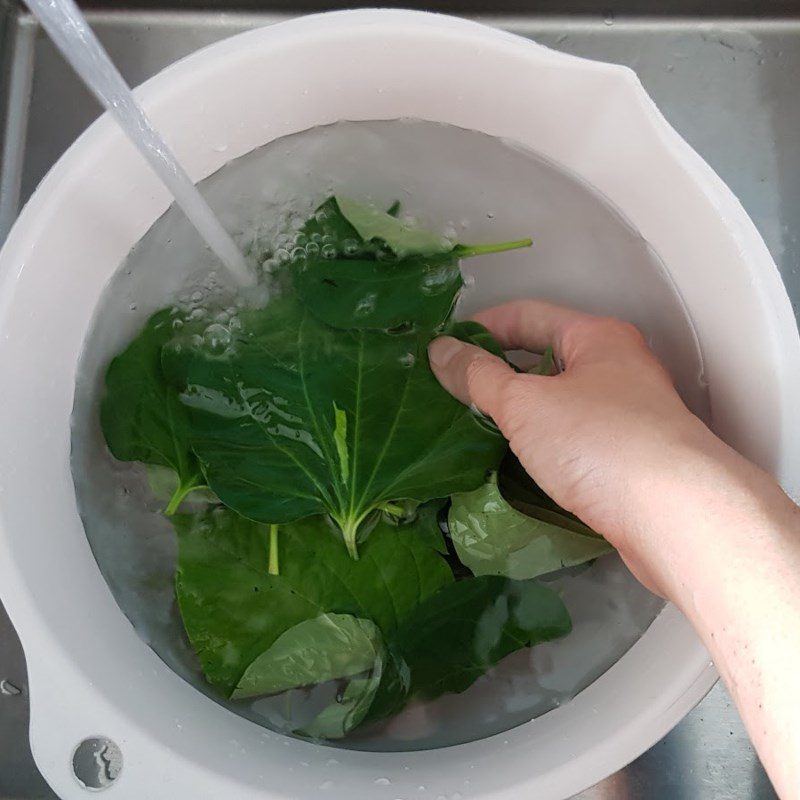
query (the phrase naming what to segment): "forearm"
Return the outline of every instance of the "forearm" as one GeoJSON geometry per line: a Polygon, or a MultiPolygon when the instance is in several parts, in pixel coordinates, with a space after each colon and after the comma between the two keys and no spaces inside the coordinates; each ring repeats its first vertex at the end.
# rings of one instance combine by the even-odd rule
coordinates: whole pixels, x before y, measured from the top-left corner
{"type": "Polygon", "coordinates": [[[800,800],[800,513],[770,477],[731,450],[685,409],[667,372],[655,359],[640,334],[628,325],[535,301],[517,301],[483,312],[479,317],[506,350],[521,348],[537,353],[552,345],[563,369],[557,376],[516,374],[505,361],[479,348],[444,337],[430,345],[431,364],[442,385],[462,402],[473,404],[497,423],[526,470],[556,502],[573,512],[612,542],[640,581],[674,601],[691,620],[708,647],[739,708],[763,762],[784,800],[800,800]]]}
{"type": "Polygon", "coordinates": [[[722,446],[714,445],[711,452],[686,452],[680,479],[665,474],[662,486],[653,480],[648,488],[648,520],[641,533],[644,550],[653,554],[646,561],[666,595],[687,615],[706,644],[741,713],[753,741],[782,799],[800,798],[800,512],[769,476],[722,446]]]}

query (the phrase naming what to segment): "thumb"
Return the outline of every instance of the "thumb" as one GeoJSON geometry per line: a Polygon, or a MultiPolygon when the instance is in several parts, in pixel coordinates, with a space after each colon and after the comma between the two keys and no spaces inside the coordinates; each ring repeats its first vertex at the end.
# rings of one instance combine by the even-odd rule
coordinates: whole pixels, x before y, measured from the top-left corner
{"type": "Polygon", "coordinates": [[[449,393],[466,405],[473,405],[484,414],[498,421],[503,403],[505,390],[516,374],[510,366],[500,358],[476,346],[464,343],[452,337],[444,336],[436,339],[430,344],[428,350],[430,365],[437,379],[449,393]]]}

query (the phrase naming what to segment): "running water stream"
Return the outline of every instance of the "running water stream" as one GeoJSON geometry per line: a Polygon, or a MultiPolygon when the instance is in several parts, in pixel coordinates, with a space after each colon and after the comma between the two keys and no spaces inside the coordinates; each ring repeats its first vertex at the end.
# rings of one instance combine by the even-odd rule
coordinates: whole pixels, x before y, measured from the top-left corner
{"type": "Polygon", "coordinates": [[[217,256],[235,282],[241,285],[252,283],[254,278],[241,252],[159,133],[154,127],[73,0],[26,0],[27,5],[72,67],[141,153],[173,196],[177,204],[209,247],[217,256]]]}

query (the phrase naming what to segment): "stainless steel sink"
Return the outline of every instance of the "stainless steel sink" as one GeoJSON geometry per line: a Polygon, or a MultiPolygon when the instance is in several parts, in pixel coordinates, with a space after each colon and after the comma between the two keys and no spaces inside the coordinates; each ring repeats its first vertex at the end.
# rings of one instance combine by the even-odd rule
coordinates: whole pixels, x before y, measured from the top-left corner
{"type": "MultiPolygon", "coordinates": [[[[667,0],[656,7],[650,0],[500,0],[452,0],[432,5],[401,3],[475,17],[570,53],[633,66],[667,118],[729,184],[758,226],[780,269],[797,311],[800,293],[800,137],[800,0],[667,0]]],[[[0,242],[39,180],[71,142],[100,113],[96,105],[36,26],[12,0],[0,0],[0,242]]],[[[775,797],[726,691],[720,685],[667,737],[625,769],[580,795],[581,800],[751,800],[775,797]]],[[[175,2],[171,8],[146,0],[122,4],[110,0],[88,4],[90,21],[131,84],[138,84],[169,63],[220,38],[308,11],[349,5],[306,0],[175,2]]],[[[54,798],[33,764],[27,741],[27,694],[25,662],[14,630],[0,608],[0,800],[42,800],[54,798]]]]}

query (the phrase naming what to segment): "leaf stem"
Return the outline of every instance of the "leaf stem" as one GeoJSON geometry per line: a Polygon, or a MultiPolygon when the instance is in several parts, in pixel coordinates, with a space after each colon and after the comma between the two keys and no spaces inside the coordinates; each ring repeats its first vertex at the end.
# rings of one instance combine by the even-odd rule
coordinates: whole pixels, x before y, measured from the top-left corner
{"type": "Polygon", "coordinates": [[[209,488],[207,485],[198,482],[203,478],[200,474],[195,474],[186,482],[180,483],[173,494],[165,510],[165,516],[171,516],[176,513],[184,499],[192,492],[196,490],[209,488]]]}
{"type": "Polygon", "coordinates": [[[341,528],[345,544],[352,559],[357,561],[359,558],[356,537],[361,520],[355,520],[351,518],[341,525],[341,528]]]}
{"type": "Polygon", "coordinates": [[[270,575],[279,575],[278,532],[279,526],[275,524],[270,524],[269,556],[268,571],[270,575]]]}
{"type": "Polygon", "coordinates": [[[393,516],[397,517],[401,517],[405,514],[405,510],[399,505],[395,503],[389,502],[385,502],[378,507],[383,511],[393,516]]]}
{"type": "Polygon", "coordinates": [[[477,245],[457,245],[452,252],[459,258],[467,258],[480,255],[503,252],[532,246],[532,239],[527,238],[508,242],[477,245]]]}

